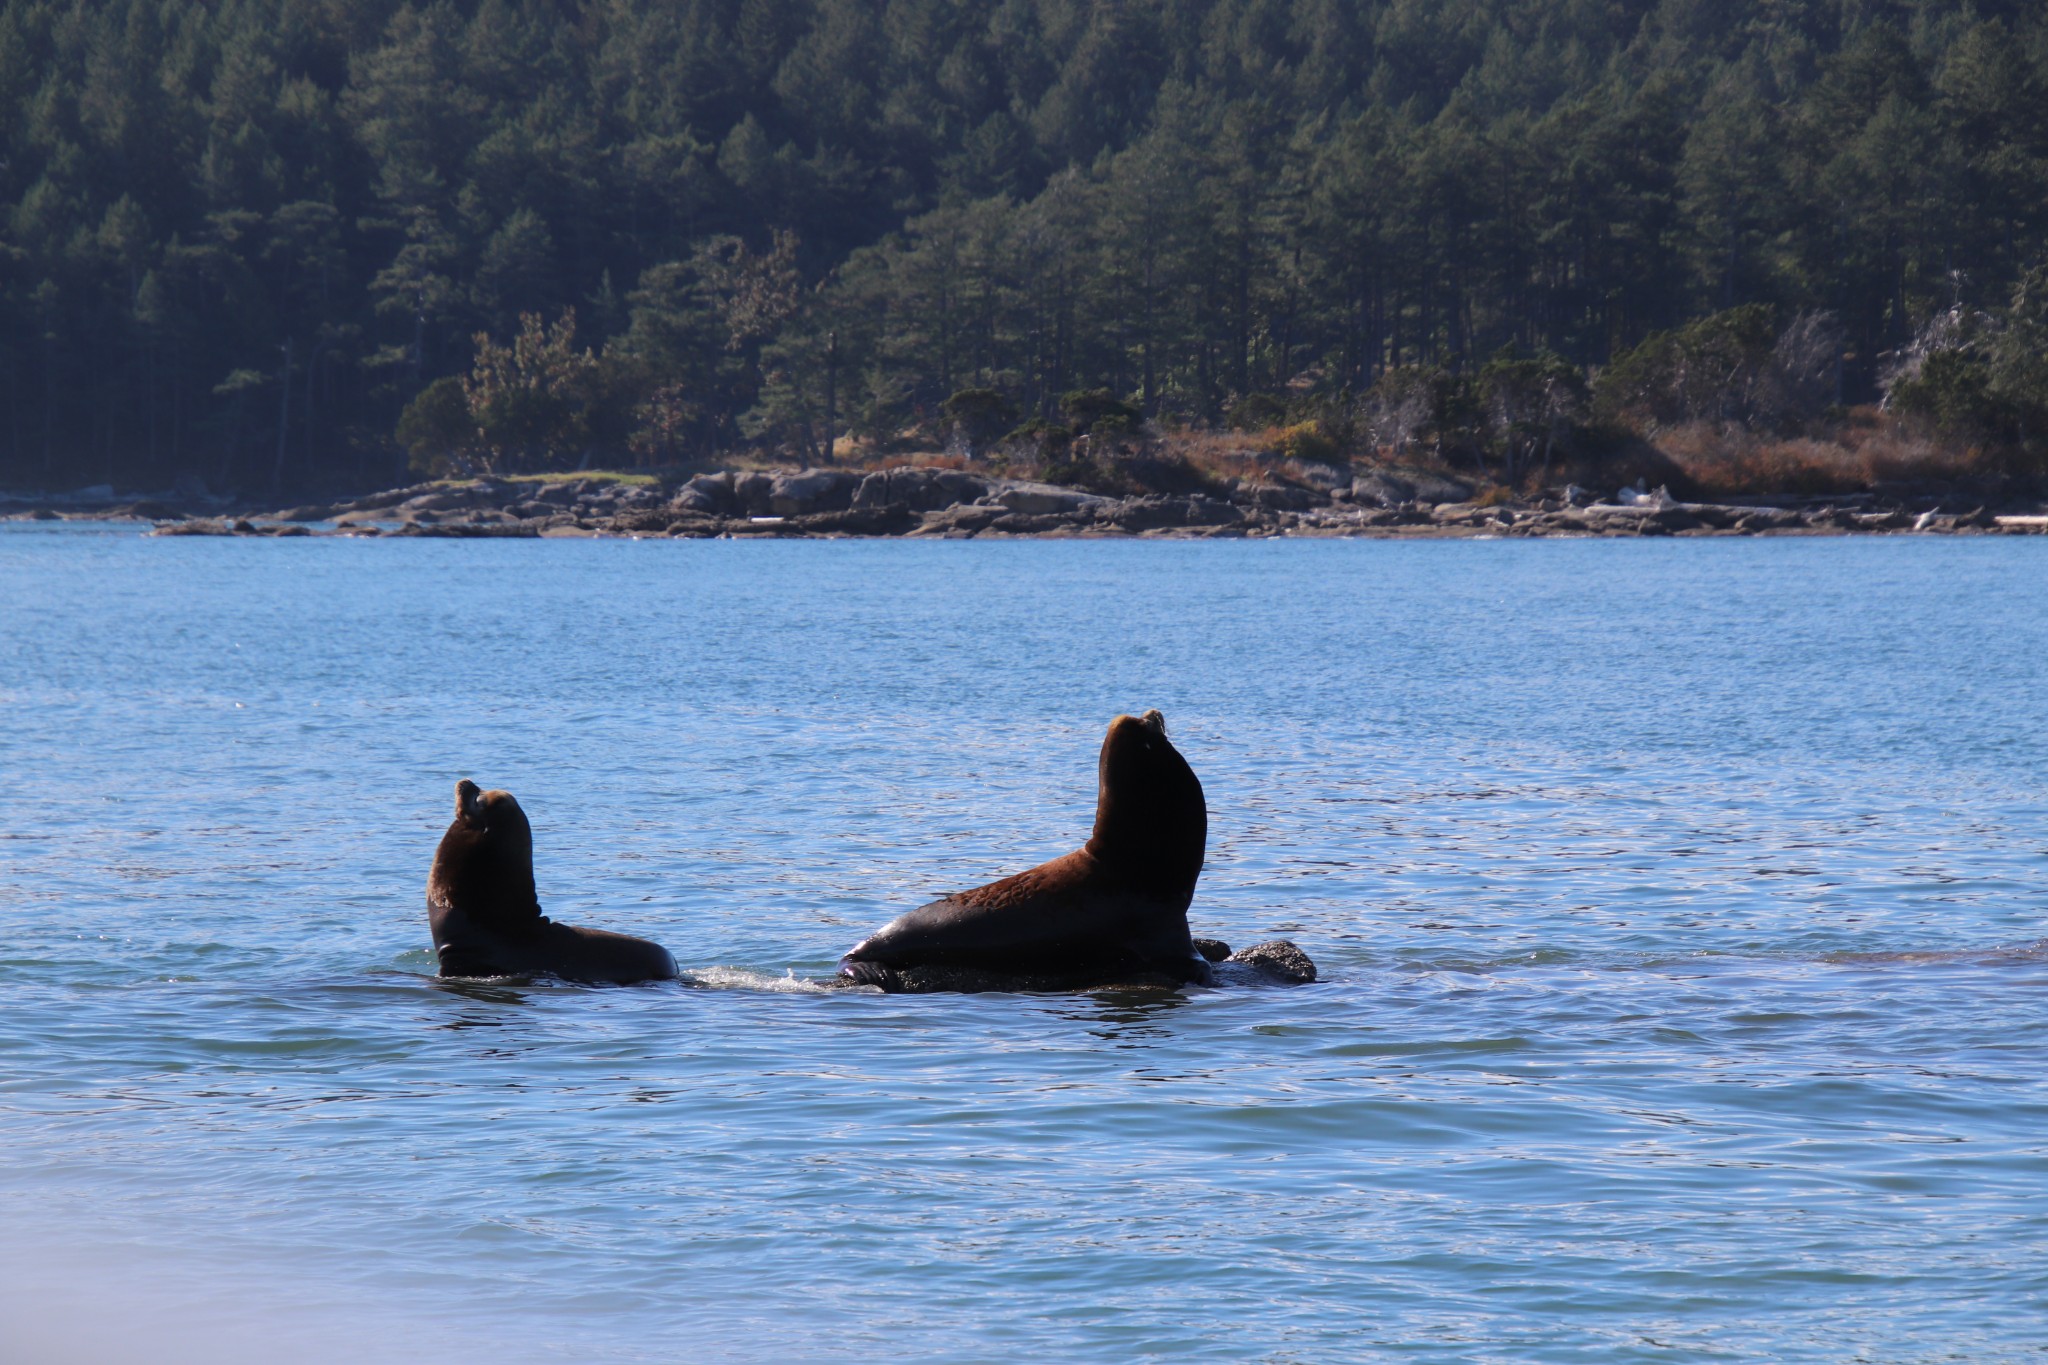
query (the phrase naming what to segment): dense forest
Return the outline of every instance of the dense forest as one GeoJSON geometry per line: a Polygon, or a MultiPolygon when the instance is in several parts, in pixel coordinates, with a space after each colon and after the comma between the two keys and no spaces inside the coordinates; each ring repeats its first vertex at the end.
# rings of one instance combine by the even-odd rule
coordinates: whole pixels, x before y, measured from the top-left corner
{"type": "Polygon", "coordinates": [[[1804,339],[1835,404],[1873,400],[1903,355],[1933,408],[2004,394],[2020,413],[2048,283],[2048,8],[2025,0],[435,0],[4,0],[0,25],[0,472],[16,483],[167,482],[179,472],[238,487],[372,481],[463,452],[499,465],[692,459],[752,445],[819,459],[829,434],[887,438],[922,424],[1053,430],[1091,402],[1114,419],[1200,424],[1348,403],[1419,375],[1586,376],[1641,368],[1702,329],[1804,339]]]}

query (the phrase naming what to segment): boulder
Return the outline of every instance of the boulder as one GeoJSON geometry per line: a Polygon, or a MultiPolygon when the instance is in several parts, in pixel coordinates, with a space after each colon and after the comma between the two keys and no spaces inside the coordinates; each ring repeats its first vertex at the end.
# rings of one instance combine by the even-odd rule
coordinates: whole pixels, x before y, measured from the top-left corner
{"type": "Polygon", "coordinates": [[[861,480],[852,496],[850,506],[861,508],[901,505],[915,511],[935,511],[946,507],[975,503],[989,494],[989,480],[963,471],[903,466],[873,472],[861,480]]]}
{"type": "Polygon", "coordinates": [[[1177,527],[1238,525],[1244,521],[1244,512],[1229,503],[1199,495],[1161,495],[1156,494],[1125,499],[1104,510],[1102,518],[1126,529],[1137,531],[1177,527]]]}
{"type": "Polygon", "coordinates": [[[1787,509],[1768,507],[1743,508],[1733,524],[1735,529],[1752,532],[1791,528],[1803,525],[1803,520],[1798,512],[1787,509]]]}
{"type": "Polygon", "coordinates": [[[1405,503],[1460,503],[1472,496],[1472,487],[1460,481],[1426,471],[1406,468],[1373,468],[1354,478],[1350,488],[1351,501],[1393,508],[1405,503]]]}
{"type": "Polygon", "coordinates": [[[727,471],[713,474],[695,476],[683,484],[670,502],[671,511],[711,516],[729,515],[736,507],[733,476],[727,471]]]}
{"type": "Polygon", "coordinates": [[[1225,961],[1256,968],[1288,984],[1309,984],[1317,980],[1317,970],[1311,959],[1292,941],[1281,939],[1259,943],[1230,954],[1225,961]]]}
{"type": "Polygon", "coordinates": [[[1352,481],[1348,471],[1317,461],[1297,460],[1288,462],[1286,470],[1296,481],[1329,497],[1348,489],[1352,481]]]}
{"type": "Polygon", "coordinates": [[[1492,519],[1490,510],[1459,502],[1438,504],[1431,509],[1431,519],[1436,525],[1457,526],[1476,526],[1492,519]]]}
{"type": "Polygon", "coordinates": [[[1017,534],[1035,534],[1078,529],[1093,525],[1093,519],[1085,511],[1076,513],[1039,513],[1005,512],[990,524],[989,530],[1017,534]]]}
{"type": "Polygon", "coordinates": [[[808,535],[887,536],[903,534],[919,524],[918,519],[908,508],[899,504],[878,508],[861,508],[815,513],[801,518],[797,524],[808,535]]]}
{"type": "Polygon", "coordinates": [[[1236,501],[1275,511],[1304,511],[1323,504],[1328,500],[1311,489],[1287,484],[1261,483],[1239,489],[1236,501]]]}
{"type": "Polygon", "coordinates": [[[1006,483],[994,492],[995,500],[1008,511],[1030,515],[1061,515],[1115,506],[1115,500],[1050,484],[1018,481],[1006,483]]]}
{"type": "Polygon", "coordinates": [[[937,535],[949,533],[971,534],[986,528],[1005,514],[1004,508],[964,504],[924,513],[921,524],[910,534],[919,535],[937,535]]]}
{"type": "Polygon", "coordinates": [[[736,475],[733,481],[734,495],[742,514],[750,516],[772,515],[771,500],[775,477],[757,471],[736,475]]]}
{"type": "Polygon", "coordinates": [[[116,514],[154,521],[175,521],[187,519],[187,513],[159,501],[147,500],[138,502],[118,510],[116,514]]]}
{"type": "Polygon", "coordinates": [[[457,488],[427,492],[407,499],[396,506],[401,515],[407,512],[459,510],[483,504],[474,489],[457,488]]]}
{"type": "Polygon", "coordinates": [[[840,469],[807,469],[795,473],[778,475],[772,481],[769,494],[770,511],[775,515],[794,516],[820,512],[847,510],[852,504],[852,497],[862,478],[858,473],[840,469]]]}

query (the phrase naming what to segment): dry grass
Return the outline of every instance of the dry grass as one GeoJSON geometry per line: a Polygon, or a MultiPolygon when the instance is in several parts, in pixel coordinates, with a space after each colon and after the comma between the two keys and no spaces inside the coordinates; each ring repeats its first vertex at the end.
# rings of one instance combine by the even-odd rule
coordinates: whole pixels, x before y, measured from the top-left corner
{"type": "Polygon", "coordinates": [[[1882,483],[1967,481],[1987,472],[1981,450],[1942,445],[1871,408],[1854,410],[1830,431],[1795,437],[1779,437],[1742,428],[1701,423],[1663,429],[1647,439],[1704,496],[1779,492],[1801,494],[1848,493],[1882,483]]]}

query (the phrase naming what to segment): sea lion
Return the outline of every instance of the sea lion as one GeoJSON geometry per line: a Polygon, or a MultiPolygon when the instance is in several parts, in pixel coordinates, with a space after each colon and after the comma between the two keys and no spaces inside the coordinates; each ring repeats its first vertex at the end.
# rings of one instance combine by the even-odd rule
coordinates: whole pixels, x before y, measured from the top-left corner
{"type": "Polygon", "coordinates": [[[1210,968],[1191,940],[1186,915],[1205,857],[1207,814],[1201,783],[1167,737],[1162,714],[1154,709],[1140,718],[1122,714],[1111,722],[1100,752],[1098,801],[1093,831],[1083,848],[1022,873],[932,902],[893,921],[851,949],[840,963],[840,976],[889,991],[1079,989],[1121,984],[1174,985],[1209,980],[1210,968]]]}
{"type": "Polygon", "coordinates": [[[467,778],[456,785],[456,817],[438,846],[427,889],[430,927],[442,977],[477,977],[545,973],[578,982],[623,984],[677,978],[677,965],[667,950],[651,941],[610,932],[553,923],[541,912],[534,883],[530,824],[515,798],[504,790],[482,791],[467,778]]]}

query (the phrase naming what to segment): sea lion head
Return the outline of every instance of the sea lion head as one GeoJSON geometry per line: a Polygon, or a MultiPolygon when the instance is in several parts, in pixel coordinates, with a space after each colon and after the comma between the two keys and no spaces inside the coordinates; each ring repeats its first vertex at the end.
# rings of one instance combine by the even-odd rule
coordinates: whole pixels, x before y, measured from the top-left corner
{"type": "Polygon", "coordinates": [[[1100,752],[1098,808],[1088,851],[1120,872],[1148,893],[1185,902],[1190,899],[1204,860],[1206,840],[1206,806],[1201,784],[1167,737],[1163,714],[1152,709],[1140,717],[1120,715],[1111,722],[1100,752]]]}
{"type": "Polygon", "coordinates": [[[523,858],[531,865],[532,837],[530,823],[513,795],[502,789],[482,790],[472,780],[464,779],[456,785],[456,824],[473,834],[479,841],[503,853],[523,858]]]}
{"type": "Polygon", "coordinates": [[[483,790],[466,778],[457,784],[455,817],[438,848],[429,884],[430,899],[448,908],[461,910],[472,922],[489,925],[537,919],[540,914],[533,879],[533,842],[529,821],[513,794],[502,790],[483,790]]]}

